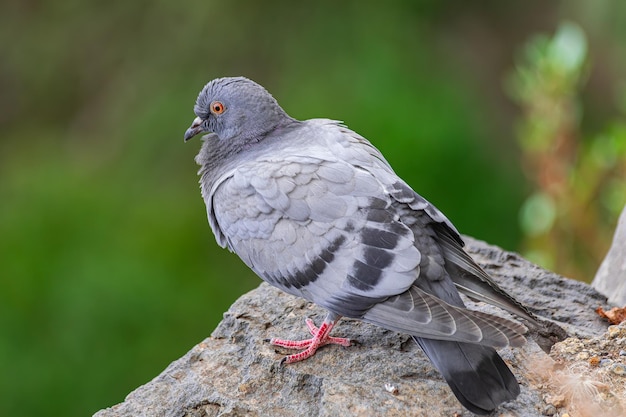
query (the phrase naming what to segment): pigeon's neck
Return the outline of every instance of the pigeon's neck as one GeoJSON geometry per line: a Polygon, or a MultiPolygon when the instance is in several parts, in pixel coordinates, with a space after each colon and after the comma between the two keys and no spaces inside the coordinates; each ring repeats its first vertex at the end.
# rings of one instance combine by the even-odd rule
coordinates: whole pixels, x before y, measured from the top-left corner
{"type": "Polygon", "coordinates": [[[233,138],[235,142],[243,143],[243,149],[253,146],[280,131],[280,130],[298,123],[300,123],[285,113],[282,108],[276,106],[265,110],[260,113],[264,117],[258,117],[259,112],[250,117],[249,121],[245,124],[248,128],[244,131],[238,132],[237,137],[233,138]],[[249,126],[255,126],[252,128],[249,126]]]}
{"type": "Polygon", "coordinates": [[[199,173],[203,187],[210,189],[218,178],[220,173],[230,165],[235,158],[243,150],[241,142],[235,141],[228,141],[220,139],[215,133],[202,137],[203,143],[201,149],[195,159],[200,168],[199,173]]]}
{"type": "Polygon", "coordinates": [[[242,163],[252,160],[274,148],[280,141],[283,134],[303,123],[289,117],[281,124],[274,126],[270,130],[262,129],[229,139],[222,139],[213,133],[203,138],[203,144],[195,160],[200,167],[199,173],[205,186],[212,187],[222,173],[231,169],[242,163]]]}

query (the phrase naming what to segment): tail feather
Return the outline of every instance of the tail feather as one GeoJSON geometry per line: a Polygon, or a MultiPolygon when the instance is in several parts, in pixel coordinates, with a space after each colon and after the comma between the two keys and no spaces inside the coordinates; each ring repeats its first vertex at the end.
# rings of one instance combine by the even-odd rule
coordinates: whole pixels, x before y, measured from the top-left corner
{"type": "Polygon", "coordinates": [[[454,394],[461,404],[473,413],[482,415],[490,413],[502,403],[516,398],[520,392],[519,384],[510,370],[496,351],[492,348],[479,345],[459,342],[425,339],[414,337],[414,339],[420,346],[445,379],[454,394]]]}

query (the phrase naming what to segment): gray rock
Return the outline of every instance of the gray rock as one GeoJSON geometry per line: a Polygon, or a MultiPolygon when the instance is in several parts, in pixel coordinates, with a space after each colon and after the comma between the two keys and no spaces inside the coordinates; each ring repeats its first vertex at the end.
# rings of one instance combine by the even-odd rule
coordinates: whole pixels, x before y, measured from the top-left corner
{"type": "Polygon", "coordinates": [[[592,286],[603,294],[607,295],[610,303],[620,306],[626,306],[626,206],[621,215],[616,229],[611,247],[595,276],[592,286]]]}
{"type": "MultiPolygon", "coordinates": [[[[233,304],[211,336],[166,368],[159,376],[129,394],[124,402],[96,413],[96,417],[163,416],[374,416],[466,416],[471,415],[457,401],[442,378],[410,337],[353,320],[343,319],[332,333],[353,339],[354,345],[348,348],[333,346],[323,347],[312,359],[281,367],[280,360],[287,351],[271,346],[263,340],[273,337],[304,338],[309,337],[303,319],[310,315],[318,324],[325,316],[324,310],[262,283],[258,288],[246,294],[233,304]]],[[[503,287],[539,315],[558,322],[569,334],[582,338],[601,337],[608,326],[594,312],[595,307],[605,304],[606,298],[586,284],[557,276],[534,265],[514,254],[466,237],[469,252],[503,287]]],[[[540,416],[568,405],[557,394],[544,391],[551,386],[538,376],[538,368],[554,365],[551,359],[532,340],[520,349],[504,349],[499,352],[514,371],[523,388],[517,400],[503,405],[495,412],[501,416],[540,416]]],[[[474,303],[473,308],[496,312],[496,308],[474,303]]]]}

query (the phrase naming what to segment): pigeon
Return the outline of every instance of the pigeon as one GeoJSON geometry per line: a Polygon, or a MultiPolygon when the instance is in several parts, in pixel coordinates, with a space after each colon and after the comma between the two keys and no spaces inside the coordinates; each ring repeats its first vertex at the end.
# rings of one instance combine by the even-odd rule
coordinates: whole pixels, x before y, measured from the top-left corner
{"type": "Polygon", "coordinates": [[[515,399],[520,391],[518,381],[494,348],[518,347],[525,343],[526,326],[517,321],[466,308],[460,294],[504,309],[531,323],[535,318],[525,307],[501,289],[492,279],[463,249],[464,243],[458,231],[442,212],[418,194],[396,174],[380,152],[367,140],[338,121],[320,118],[300,121],[290,117],[264,87],[244,77],[228,77],[211,80],[199,93],[194,107],[195,119],[184,135],[185,142],[198,134],[206,133],[196,161],[199,166],[200,186],[210,226],[219,245],[237,254],[245,264],[270,285],[319,305],[327,311],[327,316],[318,328],[309,318],[305,321],[312,338],[300,341],[272,338],[271,344],[299,351],[282,359],[287,364],[312,357],[319,347],[331,344],[350,346],[349,339],[329,335],[340,317],[357,319],[391,330],[411,335],[446,381],[461,404],[474,414],[488,414],[504,402],[515,399]]]}

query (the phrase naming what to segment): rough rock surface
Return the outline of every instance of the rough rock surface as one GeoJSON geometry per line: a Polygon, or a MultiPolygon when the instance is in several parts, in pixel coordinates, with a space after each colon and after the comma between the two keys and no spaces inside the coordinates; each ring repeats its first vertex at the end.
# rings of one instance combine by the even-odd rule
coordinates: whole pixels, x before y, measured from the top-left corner
{"type": "Polygon", "coordinates": [[[531,372],[528,376],[539,386],[544,386],[544,400],[555,407],[566,408],[571,415],[595,417],[626,416],[626,321],[618,325],[610,326],[605,333],[597,337],[579,339],[575,337],[569,338],[553,346],[550,356],[554,361],[548,364],[547,372],[537,368],[538,372],[531,372]]]}
{"type": "Polygon", "coordinates": [[[618,306],[626,306],[626,206],[621,215],[614,235],[612,244],[610,249],[597,272],[592,284],[592,286],[602,293],[608,296],[609,302],[618,306]]]}
{"type": "MultiPolygon", "coordinates": [[[[471,416],[457,401],[444,381],[410,337],[353,320],[343,319],[332,333],[354,339],[351,347],[326,346],[308,361],[282,366],[279,361],[288,351],[268,345],[264,340],[273,337],[308,338],[303,318],[310,316],[319,324],[325,313],[318,307],[263,284],[233,304],[211,336],[200,343],[151,381],[129,394],[124,402],[96,413],[96,417],[165,416],[195,417],[218,416],[471,416]]],[[[572,382],[579,373],[587,382],[591,377],[583,375],[586,368],[600,366],[587,360],[593,355],[614,360],[606,367],[625,362],[622,350],[626,350],[625,325],[611,327],[613,333],[606,333],[608,325],[595,314],[594,309],[606,303],[606,298],[586,284],[564,278],[533,265],[517,255],[466,237],[469,252],[502,286],[539,315],[558,322],[573,338],[555,345],[551,358],[531,340],[521,349],[501,349],[501,354],[521,383],[521,393],[517,400],[503,405],[493,414],[499,416],[563,416],[576,410],[576,415],[602,416],[606,409],[608,415],[623,415],[624,405],[620,403],[626,376],[619,376],[620,369],[613,371],[614,380],[583,384],[581,390],[589,394],[588,401],[600,404],[590,415],[573,402],[580,390],[572,382]],[[573,377],[554,379],[564,369],[573,377]]],[[[472,307],[497,312],[490,306],[470,303],[472,307]]]]}

